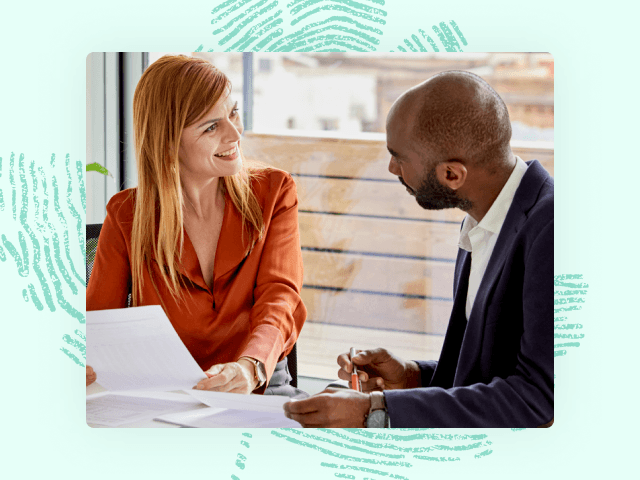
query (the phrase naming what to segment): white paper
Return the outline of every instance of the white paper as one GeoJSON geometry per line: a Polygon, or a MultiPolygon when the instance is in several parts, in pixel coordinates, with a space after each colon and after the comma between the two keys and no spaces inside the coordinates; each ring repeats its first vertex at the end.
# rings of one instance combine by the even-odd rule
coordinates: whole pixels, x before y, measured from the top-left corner
{"type": "Polygon", "coordinates": [[[145,420],[149,420],[157,416],[172,412],[192,410],[202,404],[195,399],[186,395],[173,393],[150,393],[146,395],[133,395],[125,393],[103,392],[86,397],[86,420],[88,424],[101,425],[111,427],[115,427],[145,420]]]}
{"type": "Polygon", "coordinates": [[[246,395],[230,393],[188,389],[184,391],[202,403],[211,407],[258,412],[277,413],[284,415],[283,404],[291,400],[291,398],[285,396],[269,395],[246,395]]]}
{"type": "Polygon", "coordinates": [[[87,312],[86,328],[87,332],[87,362],[97,373],[99,383],[108,390],[147,390],[164,391],[190,389],[203,379],[207,378],[178,336],[166,315],[160,306],[141,307],[87,312]]]}
{"type": "Polygon", "coordinates": [[[217,408],[204,408],[198,410],[179,413],[168,414],[155,418],[155,420],[187,427],[206,428],[302,428],[299,423],[285,417],[282,409],[279,413],[217,408]]]}

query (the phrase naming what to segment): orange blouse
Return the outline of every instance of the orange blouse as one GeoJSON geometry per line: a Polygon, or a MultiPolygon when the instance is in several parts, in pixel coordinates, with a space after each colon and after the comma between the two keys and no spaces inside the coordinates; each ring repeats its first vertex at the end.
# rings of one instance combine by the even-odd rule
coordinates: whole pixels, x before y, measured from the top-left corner
{"type": "MultiPolygon", "coordinates": [[[[242,234],[241,216],[226,194],[224,217],[215,257],[212,290],[206,286],[195,250],[186,232],[179,273],[187,279],[182,303],[176,303],[161,280],[157,263],[153,260],[152,268],[158,289],[165,305],[165,312],[182,341],[203,370],[220,363],[233,362],[246,355],[265,363],[268,384],[277,363],[290,353],[306,320],[307,310],[300,297],[303,278],[303,267],[298,226],[298,200],[294,181],[288,173],[268,168],[261,177],[253,181],[253,187],[262,209],[265,226],[265,234],[248,256],[243,255],[248,245],[248,233],[242,234]]],[[[130,262],[132,225],[135,201],[135,188],[115,194],[107,205],[107,215],[100,234],[93,268],[86,294],[87,311],[126,307],[127,297],[132,284],[130,262]]],[[[151,282],[148,270],[144,268],[142,305],[162,305],[151,282]]]]}

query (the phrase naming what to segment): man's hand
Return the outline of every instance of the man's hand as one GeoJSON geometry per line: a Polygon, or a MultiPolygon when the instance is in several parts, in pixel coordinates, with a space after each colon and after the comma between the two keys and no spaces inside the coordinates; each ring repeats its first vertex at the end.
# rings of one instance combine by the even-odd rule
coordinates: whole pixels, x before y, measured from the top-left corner
{"type": "Polygon", "coordinates": [[[205,372],[208,378],[200,381],[193,389],[245,394],[250,394],[256,387],[255,372],[254,365],[247,360],[241,359],[237,362],[234,362],[215,365],[205,372]]]}
{"type": "Polygon", "coordinates": [[[92,367],[88,366],[86,366],[86,386],[88,386],[95,382],[97,378],[97,376],[92,367]]]}
{"type": "MultiPolygon", "coordinates": [[[[397,389],[416,388],[421,386],[419,366],[414,362],[403,360],[382,348],[368,350],[356,350],[356,354],[352,360],[358,369],[363,392],[386,389],[397,389]]],[[[343,353],[338,357],[337,361],[341,368],[338,373],[339,378],[343,380],[351,380],[352,365],[348,353],[343,353]]]]}
{"type": "Polygon", "coordinates": [[[291,400],[283,405],[285,416],[300,423],[304,427],[351,428],[365,428],[365,419],[371,406],[369,395],[351,390],[329,388],[320,393],[304,400],[291,400]]]}

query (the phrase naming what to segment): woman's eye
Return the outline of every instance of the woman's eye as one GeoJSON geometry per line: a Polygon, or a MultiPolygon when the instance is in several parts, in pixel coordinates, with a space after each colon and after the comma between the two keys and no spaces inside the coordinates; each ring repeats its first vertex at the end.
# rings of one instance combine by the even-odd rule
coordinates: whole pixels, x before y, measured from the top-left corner
{"type": "Polygon", "coordinates": [[[212,124],[210,127],[205,130],[205,132],[212,132],[216,130],[217,126],[217,124],[212,124]]]}
{"type": "Polygon", "coordinates": [[[231,113],[231,116],[236,116],[238,114],[239,110],[237,107],[233,109],[231,113]]]}

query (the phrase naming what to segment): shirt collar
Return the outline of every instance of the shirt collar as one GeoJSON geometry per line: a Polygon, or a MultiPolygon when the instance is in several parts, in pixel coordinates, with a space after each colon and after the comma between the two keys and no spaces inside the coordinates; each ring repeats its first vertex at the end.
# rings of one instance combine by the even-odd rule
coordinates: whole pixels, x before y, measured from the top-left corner
{"type": "Polygon", "coordinates": [[[469,233],[476,227],[495,234],[499,233],[504,222],[516,192],[525,173],[528,167],[526,163],[519,157],[516,156],[516,164],[509,178],[488,211],[479,223],[474,218],[469,215],[465,217],[460,234],[458,247],[471,253],[472,249],[471,242],[469,238],[469,233]]]}

